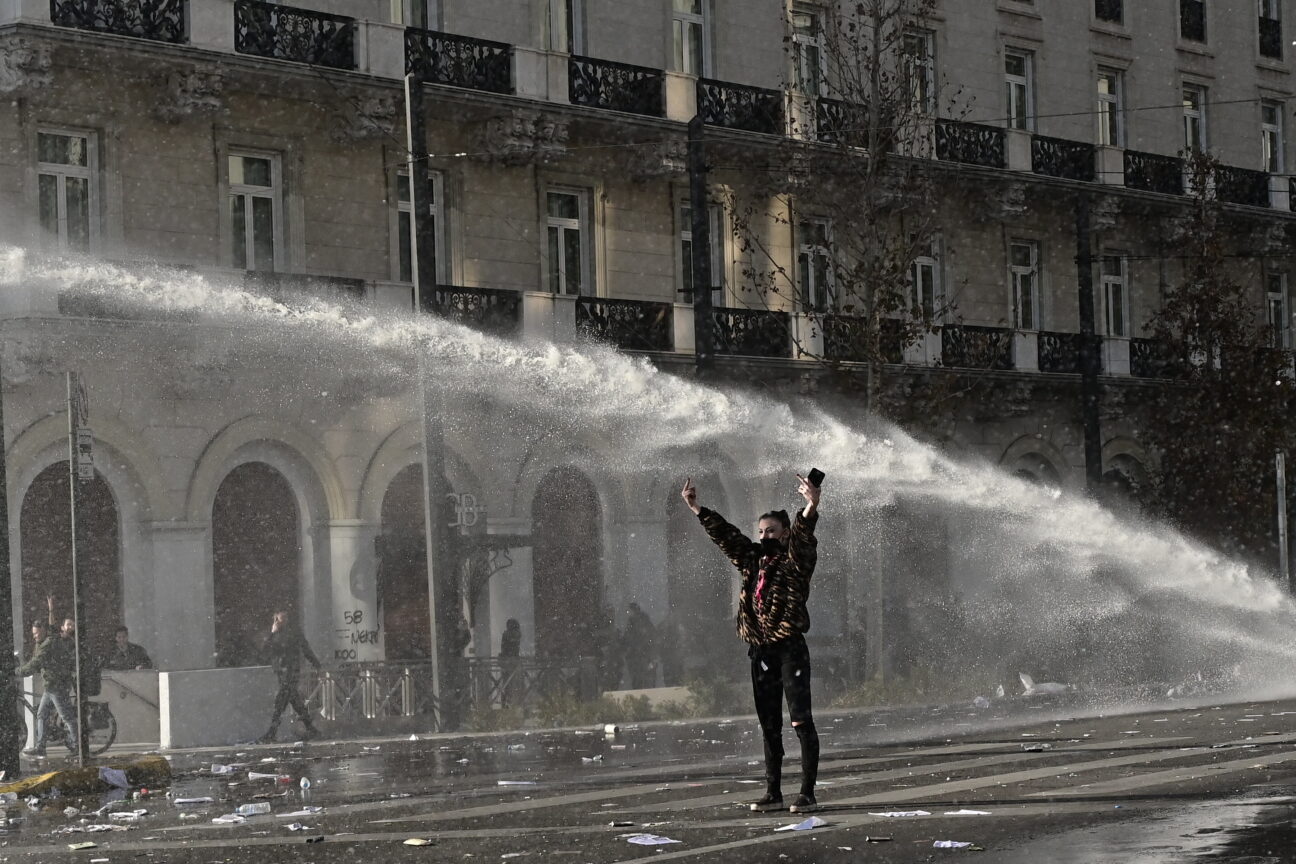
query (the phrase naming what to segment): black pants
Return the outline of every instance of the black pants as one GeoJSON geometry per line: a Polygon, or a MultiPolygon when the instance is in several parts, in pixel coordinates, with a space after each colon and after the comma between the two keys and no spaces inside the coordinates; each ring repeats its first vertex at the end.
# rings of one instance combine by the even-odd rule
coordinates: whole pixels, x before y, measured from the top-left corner
{"type": "Polygon", "coordinates": [[[802,758],[801,794],[813,795],[818,768],[819,742],[813,720],[810,679],[811,671],[809,652],[803,636],[794,636],[776,643],[749,647],[755,707],[763,734],[767,790],[772,793],[781,793],[781,777],[784,752],[782,741],[782,700],[786,698],[790,720],[793,724],[801,744],[802,758]]]}
{"type": "Polygon", "coordinates": [[[272,732],[277,730],[281,717],[286,707],[290,704],[308,728],[313,727],[308,710],[299,692],[298,679],[293,677],[279,679],[279,686],[275,699],[273,714],[271,719],[270,728],[272,732]]]}

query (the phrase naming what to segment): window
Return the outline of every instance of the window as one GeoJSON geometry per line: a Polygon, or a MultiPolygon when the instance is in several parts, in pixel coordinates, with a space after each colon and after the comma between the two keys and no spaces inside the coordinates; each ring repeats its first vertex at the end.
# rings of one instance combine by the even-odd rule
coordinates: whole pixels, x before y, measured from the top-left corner
{"type": "Polygon", "coordinates": [[[926,244],[914,259],[911,277],[913,314],[925,321],[936,321],[940,313],[941,293],[937,255],[937,244],[933,241],[926,244]]]}
{"type": "Polygon", "coordinates": [[[1034,130],[1033,93],[1032,55],[1026,52],[1007,50],[1004,55],[1005,59],[1004,69],[1007,98],[1007,119],[1009,128],[1025,130],[1034,130]]]}
{"type": "MultiPolygon", "coordinates": [[[[679,278],[679,302],[689,304],[694,302],[692,208],[690,202],[686,199],[677,206],[680,269],[679,278]]],[[[709,218],[709,239],[711,250],[712,306],[724,307],[725,265],[726,260],[723,211],[719,203],[708,206],[709,218]]]]}
{"type": "Polygon", "coordinates": [[[1021,330],[1039,330],[1039,299],[1038,246],[1035,242],[1018,240],[1010,242],[1009,253],[1009,266],[1012,291],[1013,315],[1014,328],[1021,330]]]}
{"type": "Polygon", "coordinates": [[[1258,0],[1259,6],[1258,28],[1259,32],[1259,53],[1266,58],[1278,60],[1283,59],[1283,45],[1280,4],[1280,0],[1258,0]]]}
{"type": "Polygon", "coordinates": [[[1287,275],[1283,273],[1272,273],[1266,273],[1266,299],[1267,321],[1272,330],[1273,346],[1280,348],[1291,348],[1290,333],[1291,332],[1287,296],[1287,275]]]}
{"type": "Polygon", "coordinates": [[[1100,21],[1119,25],[1123,25],[1123,0],[1095,0],[1094,5],[1095,18],[1100,21]]]}
{"type": "MultiPolygon", "coordinates": [[[[415,235],[412,201],[411,176],[408,172],[401,171],[397,180],[398,234],[398,280],[404,282],[414,282],[414,267],[413,254],[415,235]]],[[[431,252],[434,258],[434,270],[438,283],[443,284],[449,282],[444,251],[444,240],[443,177],[433,171],[430,175],[431,195],[430,218],[432,222],[431,231],[434,238],[434,246],[431,252]]]]}
{"type": "Polygon", "coordinates": [[[1101,286],[1103,299],[1105,331],[1106,335],[1114,337],[1128,337],[1128,295],[1126,273],[1126,261],[1123,255],[1109,253],[1101,257],[1101,286]]]}
{"type": "Polygon", "coordinates": [[[672,0],[672,15],[674,71],[696,75],[705,75],[709,73],[709,34],[707,30],[706,11],[708,0],[672,0]]]}
{"type": "Polygon", "coordinates": [[[792,30],[794,73],[794,81],[798,91],[807,96],[821,96],[823,62],[819,12],[802,7],[794,7],[792,13],[792,30]]]}
{"type": "Polygon", "coordinates": [[[231,153],[228,158],[229,203],[231,220],[232,266],[238,269],[275,271],[281,258],[279,203],[279,162],[277,156],[269,154],[231,153]]]}
{"type": "Polygon", "coordinates": [[[1207,147],[1206,120],[1206,89],[1196,85],[1184,85],[1182,89],[1184,134],[1184,148],[1190,151],[1205,151],[1207,147]]]}
{"type": "Polygon", "coordinates": [[[1097,105],[1098,143],[1102,145],[1123,147],[1125,138],[1124,132],[1123,99],[1123,73],[1119,70],[1099,67],[1097,78],[1097,105]]]}
{"type": "Polygon", "coordinates": [[[905,33],[903,41],[903,51],[901,67],[914,110],[920,113],[935,114],[935,70],[933,34],[929,31],[910,30],[905,33]]]}
{"type": "Polygon", "coordinates": [[[1262,151],[1264,170],[1272,174],[1284,174],[1285,158],[1285,146],[1283,124],[1283,104],[1276,102],[1263,102],[1261,106],[1262,118],[1262,151]]]}
{"type": "Polygon", "coordinates": [[[436,30],[440,29],[440,5],[439,0],[392,0],[391,6],[393,23],[424,29],[436,30]]]}
{"type": "Polygon", "coordinates": [[[587,196],[583,190],[559,188],[546,191],[547,225],[548,282],[549,290],[557,294],[580,295],[592,293],[589,275],[589,244],[587,238],[588,211],[587,196]]]}
{"type": "Polygon", "coordinates": [[[48,251],[89,251],[98,237],[97,209],[95,136],[91,133],[56,130],[39,130],[37,136],[38,215],[43,232],[43,247],[48,251]]]}
{"type": "Polygon", "coordinates": [[[1179,0],[1180,22],[1180,38],[1187,41],[1207,42],[1206,12],[1204,0],[1179,0]]]}
{"type": "Polygon", "coordinates": [[[833,310],[835,306],[831,252],[831,226],[828,220],[802,220],[798,226],[798,284],[802,310],[808,312],[825,312],[833,310]]]}
{"type": "Polygon", "coordinates": [[[583,28],[581,0],[548,0],[548,9],[545,23],[546,33],[545,43],[548,50],[561,53],[576,54],[583,54],[583,28]]]}

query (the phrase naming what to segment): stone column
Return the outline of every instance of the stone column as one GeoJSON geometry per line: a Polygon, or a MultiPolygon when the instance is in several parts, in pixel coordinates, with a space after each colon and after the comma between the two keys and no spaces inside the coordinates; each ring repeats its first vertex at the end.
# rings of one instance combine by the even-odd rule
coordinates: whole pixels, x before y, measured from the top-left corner
{"type": "Polygon", "coordinates": [[[332,576],[332,608],[327,641],[318,648],[321,661],[328,663],[381,660],[384,656],[377,601],[377,573],[378,563],[375,546],[379,525],[358,520],[336,520],[328,523],[328,542],[332,576]]]}
{"type": "Polygon", "coordinates": [[[144,643],[157,667],[165,669],[200,669],[214,667],[215,640],[214,587],[209,523],[171,522],[154,522],[145,529],[152,534],[154,617],[150,628],[132,629],[132,637],[144,643]],[[147,641],[151,629],[152,644],[147,641]]]}

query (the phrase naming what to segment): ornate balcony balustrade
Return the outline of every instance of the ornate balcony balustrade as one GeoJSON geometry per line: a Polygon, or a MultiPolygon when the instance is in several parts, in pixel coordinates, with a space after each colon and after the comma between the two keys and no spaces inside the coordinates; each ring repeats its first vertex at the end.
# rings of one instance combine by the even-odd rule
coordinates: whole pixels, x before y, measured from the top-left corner
{"type": "Polygon", "coordinates": [[[877,339],[877,362],[899,364],[903,362],[903,338],[901,322],[891,318],[884,318],[879,322],[877,334],[870,333],[868,319],[864,317],[841,315],[824,315],[819,323],[822,331],[825,359],[846,362],[869,362],[873,360],[869,341],[875,334],[877,339]]]}
{"type": "Polygon", "coordinates": [[[665,112],[664,89],[664,73],[658,69],[573,55],[569,60],[569,99],[572,104],[663,118],[665,112]]]}
{"type": "Polygon", "coordinates": [[[408,27],[405,33],[406,72],[420,75],[427,82],[501,94],[512,94],[514,90],[512,66],[513,62],[513,48],[510,44],[408,27]]]}
{"type": "Polygon", "coordinates": [[[790,318],[786,312],[735,308],[717,308],[712,311],[714,344],[716,354],[779,358],[791,358],[790,318]]]}
{"type": "Polygon", "coordinates": [[[951,120],[938,120],[936,127],[936,145],[937,159],[994,168],[1006,168],[1005,143],[1005,133],[1002,128],[951,120]]]}
{"type": "Polygon", "coordinates": [[[1133,377],[1144,378],[1176,378],[1182,376],[1186,368],[1186,360],[1175,357],[1173,351],[1162,343],[1146,338],[1133,338],[1130,342],[1130,372],[1133,377]]]}
{"type": "Polygon", "coordinates": [[[1038,365],[1039,371],[1047,373],[1070,373],[1075,374],[1080,372],[1080,350],[1082,343],[1082,336],[1078,333],[1068,333],[1040,331],[1037,335],[1038,365]]]}
{"type": "Polygon", "coordinates": [[[1000,328],[963,325],[947,325],[942,328],[942,364],[947,367],[971,368],[993,370],[1009,370],[1014,369],[1012,355],[1012,331],[1000,328]]]}
{"type": "Polygon", "coordinates": [[[1124,155],[1124,180],[1127,188],[1173,195],[1184,195],[1183,160],[1175,157],[1130,150],[1125,150],[1124,155]]]}
{"type": "Polygon", "coordinates": [[[1032,169],[1034,173],[1073,180],[1091,182],[1095,180],[1095,148],[1092,144],[1036,135],[1032,139],[1032,169]]]}
{"type": "Polygon", "coordinates": [[[356,23],[354,18],[253,0],[235,0],[235,50],[239,53],[341,69],[356,69],[355,46],[356,23]]]}
{"type": "Polygon", "coordinates": [[[784,95],[778,91],[707,79],[699,79],[697,87],[697,105],[705,123],[709,125],[760,133],[779,135],[784,134],[784,95]]]}
{"type": "Polygon", "coordinates": [[[173,43],[184,43],[186,39],[186,3],[182,0],[50,0],[51,22],[60,26],[173,43]]]}
{"type": "Polygon", "coordinates": [[[868,148],[869,111],[866,105],[821,97],[815,100],[815,134],[818,141],[828,144],[843,144],[853,147],[868,148]]]}
{"type": "Polygon", "coordinates": [[[429,292],[426,288],[420,292],[419,305],[421,310],[494,335],[506,336],[516,334],[521,318],[521,295],[515,291],[504,289],[474,288],[445,285],[437,285],[429,292]]]}
{"type": "Polygon", "coordinates": [[[1270,206],[1269,189],[1269,175],[1265,172],[1217,164],[1214,176],[1216,197],[1219,201],[1258,207],[1266,207],[1270,206]]]}
{"type": "Polygon", "coordinates": [[[670,303],[594,297],[579,297],[576,303],[576,330],[584,336],[611,343],[622,350],[669,352],[674,349],[673,307],[670,303]]]}

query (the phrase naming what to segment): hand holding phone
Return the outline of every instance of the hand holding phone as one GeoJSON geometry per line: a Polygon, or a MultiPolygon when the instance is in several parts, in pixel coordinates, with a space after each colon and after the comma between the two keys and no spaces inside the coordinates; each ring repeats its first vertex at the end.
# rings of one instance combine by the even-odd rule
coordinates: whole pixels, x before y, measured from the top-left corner
{"type": "Polygon", "coordinates": [[[805,479],[810,484],[816,487],[822,487],[825,473],[816,468],[812,468],[805,479]]]}

